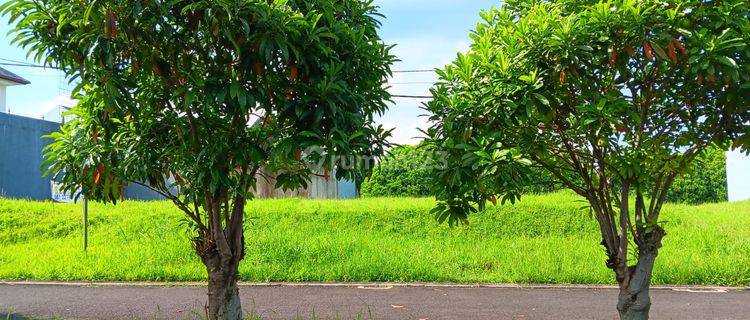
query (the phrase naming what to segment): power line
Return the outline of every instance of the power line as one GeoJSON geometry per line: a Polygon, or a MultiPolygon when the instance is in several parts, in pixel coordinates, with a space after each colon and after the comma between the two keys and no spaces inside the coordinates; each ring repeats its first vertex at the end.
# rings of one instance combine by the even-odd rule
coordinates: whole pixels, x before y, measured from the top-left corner
{"type": "Polygon", "coordinates": [[[416,69],[414,70],[399,70],[391,71],[394,73],[433,73],[436,71],[433,69],[416,69]]]}
{"type": "Polygon", "coordinates": [[[46,69],[50,69],[63,70],[61,69],[56,67],[37,64],[35,63],[31,63],[24,61],[10,59],[4,58],[0,58],[0,65],[12,66],[21,67],[42,68],[46,69]],[[1,62],[4,61],[6,62],[1,62]]]}
{"type": "Polygon", "coordinates": [[[395,98],[399,98],[416,99],[431,99],[434,97],[430,96],[411,95],[391,95],[391,97],[395,98]]]}
{"type": "Polygon", "coordinates": [[[0,62],[0,65],[9,66],[22,67],[39,68],[50,69],[61,70],[60,68],[49,66],[38,65],[34,64],[22,63],[12,63],[0,62]]]}
{"type": "Polygon", "coordinates": [[[416,81],[414,82],[391,82],[388,84],[395,85],[405,85],[422,84],[427,84],[434,85],[435,83],[436,82],[422,81],[416,81]]]}
{"type": "MultiPolygon", "coordinates": [[[[0,65],[11,66],[23,67],[44,68],[55,69],[60,70],[60,68],[29,63],[24,62],[15,60],[0,58],[0,60],[9,62],[0,62],[0,65]]],[[[416,70],[396,70],[392,73],[433,73],[435,70],[423,69],[418,69],[416,70]]],[[[403,83],[393,83],[396,84],[434,84],[431,82],[405,82],[403,83]]]]}
{"type": "Polygon", "coordinates": [[[25,64],[29,64],[28,62],[17,60],[8,59],[4,58],[0,58],[0,60],[1,60],[14,63],[25,64]]]}
{"type": "MultiPolygon", "coordinates": [[[[48,66],[39,65],[35,64],[25,63],[18,61],[8,59],[0,58],[0,60],[6,61],[10,61],[13,63],[5,62],[0,62],[0,65],[22,67],[42,68],[47,69],[47,68],[52,69],[60,70],[59,68],[48,66]]],[[[419,95],[391,95],[395,98],[420,99],[431,99],[433,96],[419,95]]],[[[398,70],[393,73],[415,73],[434,72],[434,70],[398,70]]],[[[419,84],[434,84],[434,82],[428,82],[426,81],[422,82],[416,81],[418,82],[410,82],[390,83],[396,85],[419,84]]]]}
{"type": "MultiPolygon", "coordinates": [[[[21,61],[4,58],[0,58],[0,60],[7,61],[7,63],[0,62],[0,65],[18,66],[25,67],[32,67],[45,68],[60,69],[58,68],[49,66],[45,66],[21,61]]],[[[406,69],[402,70],[395,70],[391,72],[395,73],[434,73],[436,69],[406,69]]]]}

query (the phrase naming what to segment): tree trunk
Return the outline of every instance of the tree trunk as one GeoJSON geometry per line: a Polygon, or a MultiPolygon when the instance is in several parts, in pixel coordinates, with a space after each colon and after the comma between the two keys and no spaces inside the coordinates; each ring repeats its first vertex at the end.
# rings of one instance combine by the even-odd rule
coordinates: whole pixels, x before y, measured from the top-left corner
{"type": "Polygon", "coordinates": [[[649,313],[651,302],[649,293],[650,281],[653,269],[654,261],[656,257],[656,253],[649,253],[639,254],[639,262],[634,271],[629,282],[623,286],[621,284],[617,307],[621,320],[645,320],[649,319],[649,313]]]}
{"type": "Polygon", "coordinates": [[[229,199],[224,191],[213,197],[206,191],[206,205],[208,228],[201,231],[197,237],[193,239],[194,249],[206,267],[208,275],[208,303],[206,307],[206,317],[210,320],[235,320],[242,319],[243,315],[238,287],[238,265],[245,255],[243,228],[244,207],[247,195],[245,194],[229,199]],[[230,211],[230,203],[233,199],[233,203],[230,211]]]}
{"type": "Polygon", "coordinates": [[[242,319],[243,317],[238,287],[238,270],[237,266],[222,267],[217,265],[209,266],[207,265],[209,281],[208,288],[208,294],[207,317],[210,320],[235,320],[242,319]]]}
{"type": "Polygon", "coordinates": [[[644,242],[639,244],[638,264],[627,271],[627,277],[618,280],[620,283],[620,290],[617,307],[621,320],[645,320],[649,319],[649,313],[651,305],[651,301],[649,293],[651,278],[655,261],[658,254],[658,250],[661,246],[661,240],[666,234],[662,228],[657,227],[650,233],[646,234],[644,242]]]}

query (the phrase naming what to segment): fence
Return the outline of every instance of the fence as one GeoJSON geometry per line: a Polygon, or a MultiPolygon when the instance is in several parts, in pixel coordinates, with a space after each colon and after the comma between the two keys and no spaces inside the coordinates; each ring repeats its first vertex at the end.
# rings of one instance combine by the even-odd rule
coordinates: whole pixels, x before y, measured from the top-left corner
{"type": "Polygon", "coordinates": [[[256,198],[277,198],[294,197],[318,199],[338,199],[357,198],[357,193],[355,183],[347,180],[337,180],[333,178],[327,180],[320,176],[316,175],[312,176],[308,184],[308,187],[285,191],[284,190],[275,188],[276,180],[273,174],[266,172],[257,175],[257,184],[253,192],[256,198]]]}

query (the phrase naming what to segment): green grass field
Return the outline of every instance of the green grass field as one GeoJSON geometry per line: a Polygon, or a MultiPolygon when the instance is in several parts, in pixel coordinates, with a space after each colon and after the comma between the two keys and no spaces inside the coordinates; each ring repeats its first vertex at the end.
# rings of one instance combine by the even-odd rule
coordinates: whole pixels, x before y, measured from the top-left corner
{"type": "MultiPolygon", "coordinates": [[[[316,201],[293,199],[253,201],[247,213],[251,218],[246,231],[248,254],[241,266],[242,279],[248,281],[400,281],[613,284],[613,274],[603,266],[605,258],[595,222],[575,196],[568,193],[525,197],[521,204],[494,208],[472,217],[470,226],[451,228],[436,223],[428,212],[435,203],[430,199],[388,198],[354,200],[316,201]]],[[[85,254],[81,248],[81,205],[0,199],[0,279],[71,280],[136,280],[181,281],[206,279],[206,272],[191,248],[181,214],[168,202],[126,202],[117,206],[91,204],[90,250],[85,254]]],[[[653,279],[655,284],[750,285],[750,202],[730,204],[714,204],[699,206],[667,205],[664,214],[667,233],[653,279]]]]}

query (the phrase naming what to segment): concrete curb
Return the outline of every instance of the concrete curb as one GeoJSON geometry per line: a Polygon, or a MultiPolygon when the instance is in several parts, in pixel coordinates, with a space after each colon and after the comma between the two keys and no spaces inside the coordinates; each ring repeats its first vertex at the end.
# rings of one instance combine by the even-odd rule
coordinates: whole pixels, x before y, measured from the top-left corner
{"type": "MultiPolygon", "coordinates": [[[[247,287],[346,287],[372,290],[398,288],[486,288],[509,289],[552,289],[575,290],[612,290],[619,288],[613,285],[583,285],[567,284],[561,285],[539,284],[518,284],[460,283],[423,283],[419,282],[409,283],[369,282],[240,282],[240,286],[247,287]]],[[[49,286],[103,287],[201,287],[206,286],[208,282],[85,282],[79,281],[69,282],[47,281],[0,281],[0,285],[49,286]]],[[[707,293],[720,293],[732,291],[750,291],[750,287],[697,286],[669,286],[657,285],[650,288],[657,290],[668,290],[684,292],[707,293]]]]}

